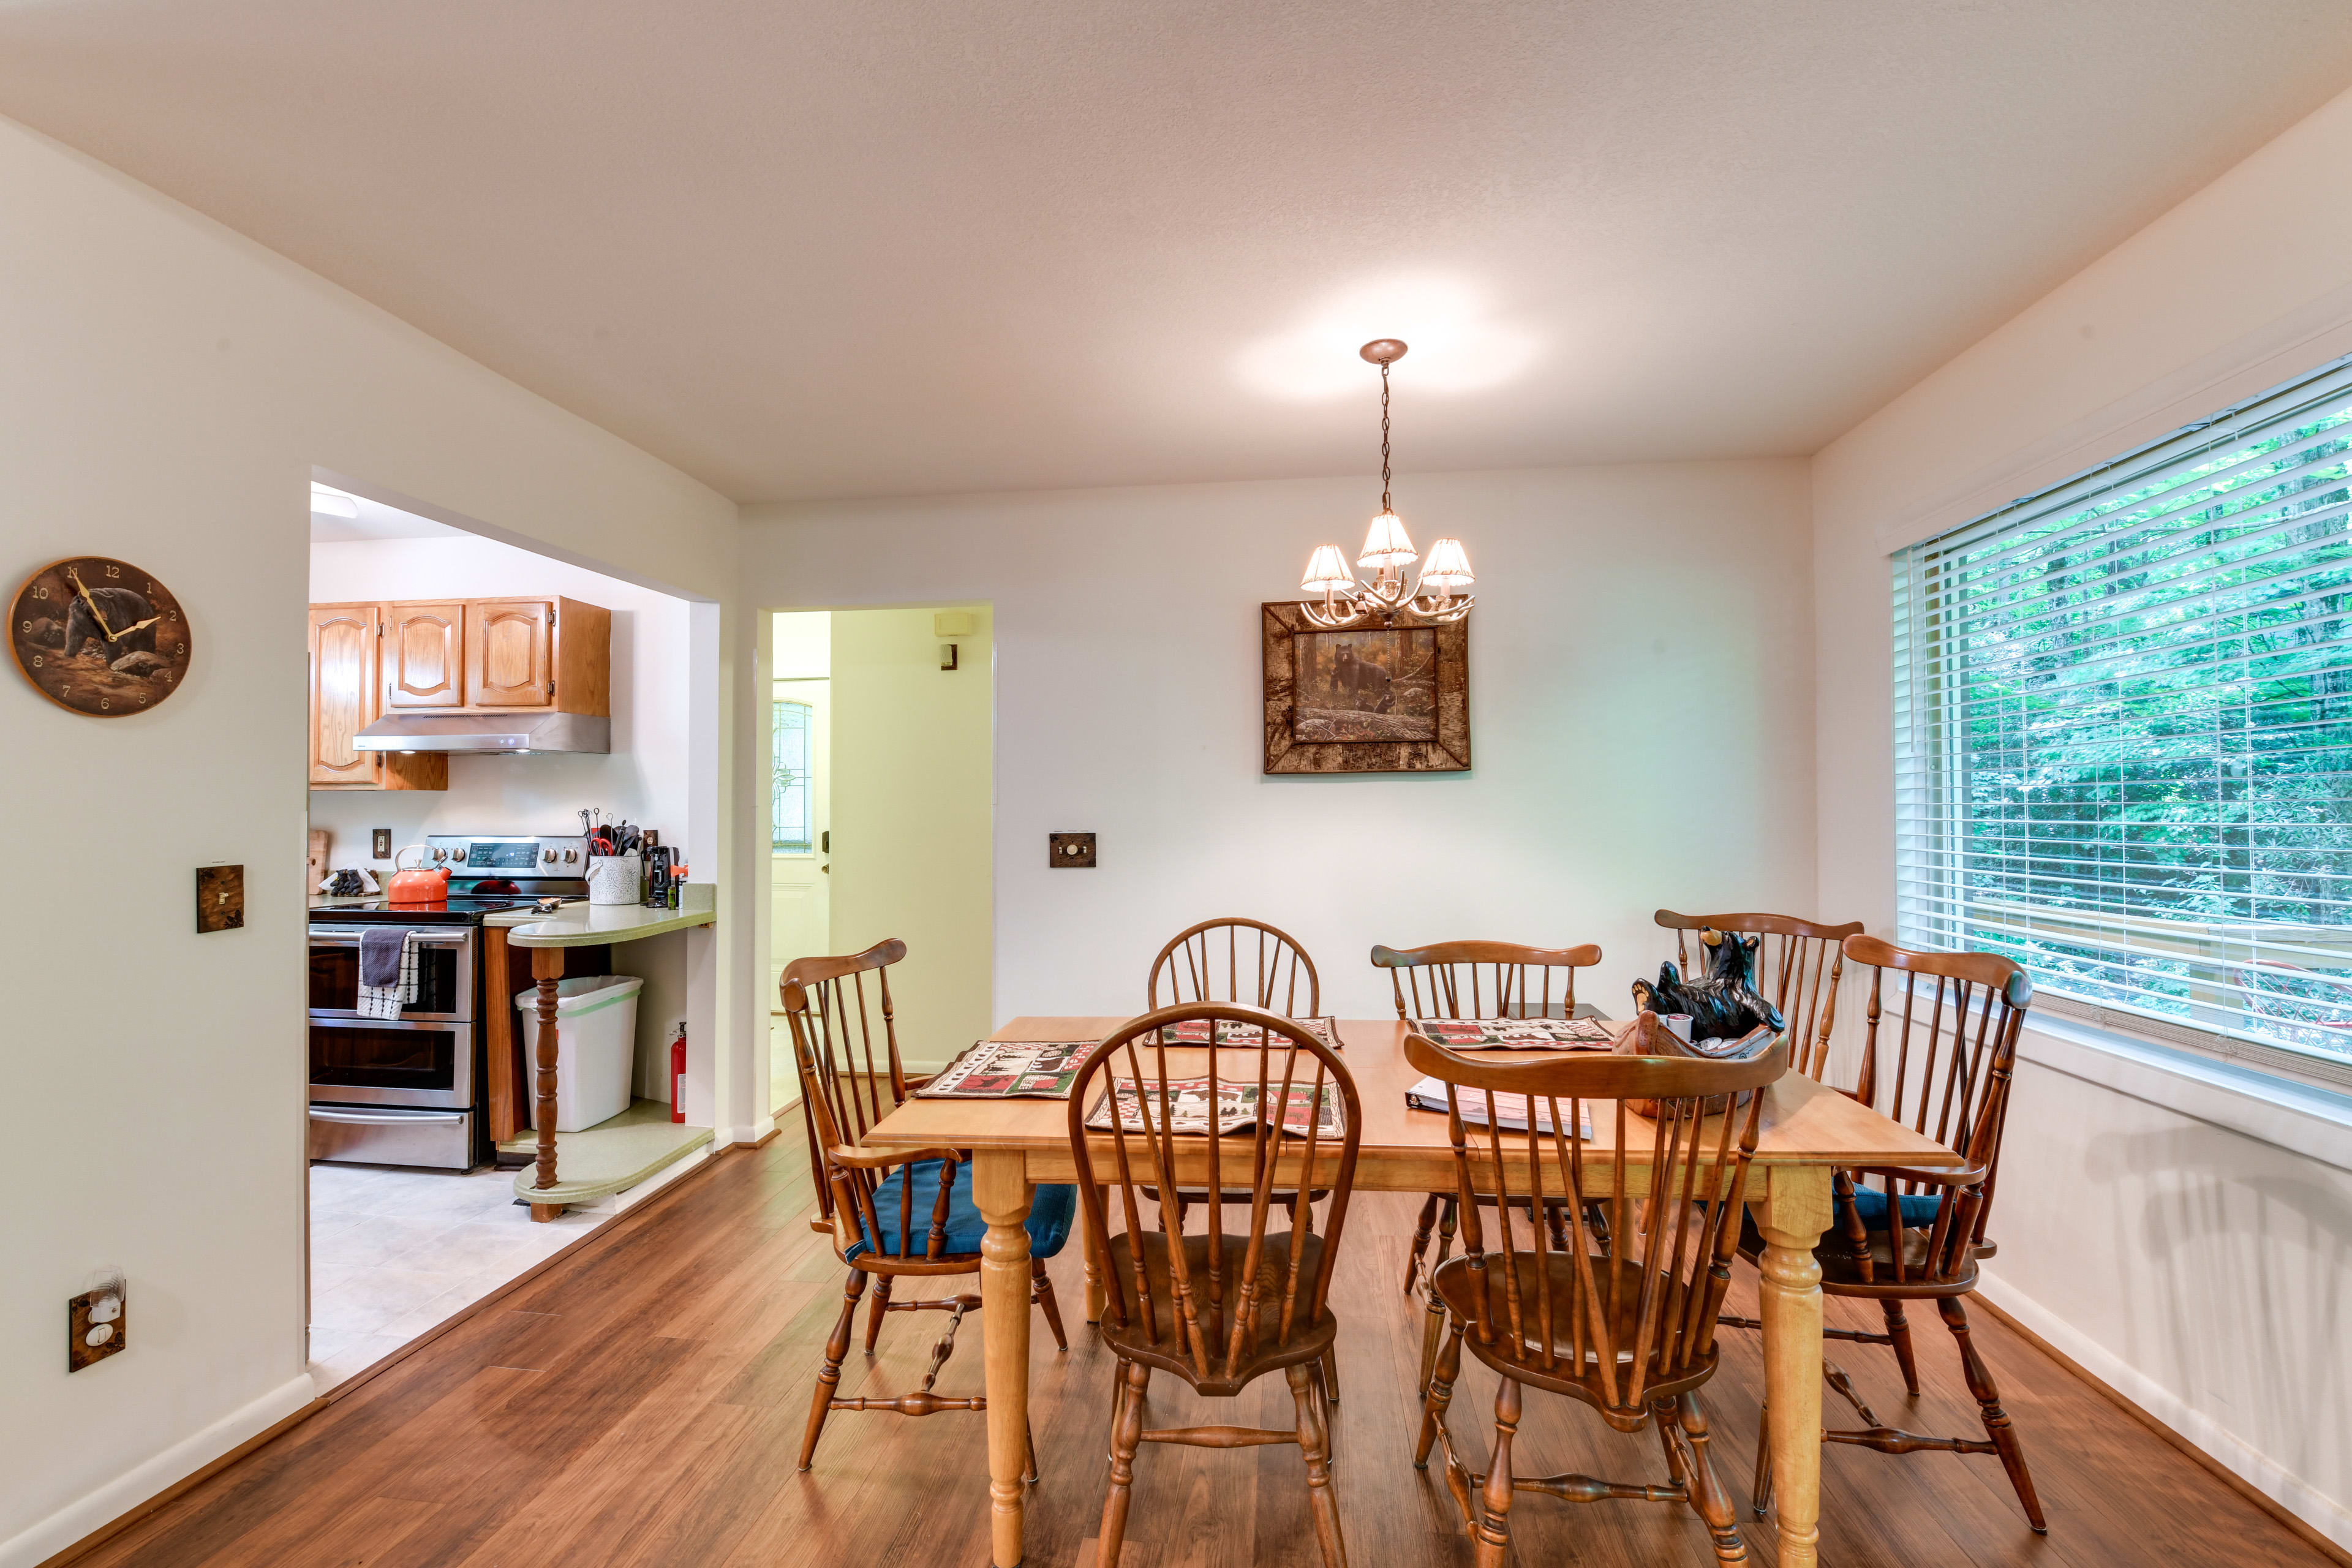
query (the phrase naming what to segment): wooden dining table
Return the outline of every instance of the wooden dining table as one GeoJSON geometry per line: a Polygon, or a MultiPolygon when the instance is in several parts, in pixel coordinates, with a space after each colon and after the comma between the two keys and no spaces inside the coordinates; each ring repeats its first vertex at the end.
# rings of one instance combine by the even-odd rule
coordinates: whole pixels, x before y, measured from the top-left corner
{"type": "MultiPolygon", "coordinates": [[[[1958,1166],[1958,1154],[1842,1094],[1791,1071],[1766,1090],[1748,1205],[1765,1241],[1759,1288],[1769,1430],[1776,1474],[1778,1562],[1786,1568],[1817,1563],[1823,1316],[1814,1245],[1832,1223],[1831,1173],[1852,1165],[1958,1166]]],[[[986,1223],[981,1277],[992,1564],[1018,1568],[1022,1562],[1031,1331],[1029,1238],[1024,1226],[1035,1184],[1075,1180],[1067,1100],[914,1098],[900,1105],[865,1135],[869,1150],[948,1148],[971,1152],[975,1203],[986,1223]]],[[[1422,1194],[1454,1187],[1454,1165],[1444,1114],[1408,1108],[1404,1091],[1420,1077],[1402,1058],[1406,1025],[1397,1019],[1338,1021],[1344,1059],[1358,1089],[1363,1113],[1356,1189],[1422,1194]]],[[[1003,1042],[1102,1039],[1127,1020],[1109,1016],[1016,1017],[990,1037],[1003,1042]]],[[[1087,1319],[1098,1320],[1103,1306],[1092,1247],[1087,1248],[1087,1319]]],[[[1205,1152],[1197,1169],[1180,1163],[1173,1175],[1192,1183],[1207,1181],[1205,1152]]],[[[1197,1069],[1180,1047],[1168,1050],[1170,1075],[1197,1069]]],[[[1640,1133],[1628,1139],[1637,1158],[1650,1148],[1649,1125],[1636,1118],[1640,1133]]],[[[1554,1054],[1498,1051],[1480,1054],[1508,1061],[1554,1054]]],[[[1599,1113],[1591,1119],[1604,1144],[1614,1119],[1599,1113]]],[[[1297,1183],[1295,1151],[1276,1163],[1297,1183]]],[[[1097,1165],[1111,1159],[1106,1139],[1097,1165]]]]}

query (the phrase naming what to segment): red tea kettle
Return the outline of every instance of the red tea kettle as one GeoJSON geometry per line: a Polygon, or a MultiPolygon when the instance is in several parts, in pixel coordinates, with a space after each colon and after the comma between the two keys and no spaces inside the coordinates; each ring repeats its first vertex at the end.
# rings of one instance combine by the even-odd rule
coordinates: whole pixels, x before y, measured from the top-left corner
{"type": "Polygon", "coordinates": [[[422,858],[428,853],[425,845],[414,845],[403,848],[394,858],[394,874],[391,877],[386,890],[386,899],[394,903],[442,902],[446,900],[449,874],[447,867],[402,868],[399,858],[414,849],[422,858]]]}

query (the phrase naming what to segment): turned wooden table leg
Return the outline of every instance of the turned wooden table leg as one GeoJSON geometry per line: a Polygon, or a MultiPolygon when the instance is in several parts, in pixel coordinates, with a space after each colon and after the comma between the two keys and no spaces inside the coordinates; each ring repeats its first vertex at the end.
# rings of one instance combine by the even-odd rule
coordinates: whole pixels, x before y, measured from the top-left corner
{"type": "MultiPolygon", "coordinates": [[[[557,1151],[556,1135],[559,1047],[557,1014],[559,983],[564,972],[564,950],[559,947],[541,947],[532,949],[532,973],[537,985],[537,1015],[539,1022],[535,1057],[536,1188],[550,1188],[557,1184],[557,1151]]],[[[563,1212],[563,1204],[530,1204],[530,1217],[538,1222],[552,1221],[563,1212]]]]}
{"type": "Polygon", "coordinates": [[[1823,1304],[1813,1247],[1831,1223],[1830,1171],[1827,1167],[1776,1165],[1769,1168],[1767,1197],[1750,1207],[1766,1244],[1760,1261],[1760,1299],[1769,1428],[1774,1472],[1780,1568],[1814,1568],[1818,1562],[1822,1415],[1823,1304]]]}
{"type": "Polygon", "coordinates": [[[1024,1476],[1028,1468],[1027,1404],[1031,1318],[1030,1241],[1025,1226],[1034,1194],[1019,1152],[976,1150],[973,1185],[975,1203],[989,1226],[982,1246],[981,1283],[991,1505],[992,1562],[995,1568],[1019,1568],[1023,1562],[1024,1476]]]}

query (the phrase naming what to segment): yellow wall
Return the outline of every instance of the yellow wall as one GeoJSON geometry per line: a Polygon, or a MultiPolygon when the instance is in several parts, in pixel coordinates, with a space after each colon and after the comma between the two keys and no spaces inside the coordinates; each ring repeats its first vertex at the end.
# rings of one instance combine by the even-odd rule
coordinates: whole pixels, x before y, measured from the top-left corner
{"type": "Polygon", "coordinates": [[[835,612],[832,631],[831,935],[836,952],[856,952],[894,935],[908,943],[908,957],[891,977],[901,1049],[908,1063],[940,1063],[992,1031],[992,647],[991,613],[986,606],[961,605],[974,618],[975,634],[961,638],[961,668],[941,671],[930,608],[835,612]]]}

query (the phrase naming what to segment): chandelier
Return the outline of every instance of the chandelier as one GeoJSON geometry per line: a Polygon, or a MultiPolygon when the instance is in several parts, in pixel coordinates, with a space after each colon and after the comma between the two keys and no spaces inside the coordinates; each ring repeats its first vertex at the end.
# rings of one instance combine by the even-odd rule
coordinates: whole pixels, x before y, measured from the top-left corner
{"type": "Polygon", "coordinates": [[[1379,366],[1381,379],[1381,510],[1371,521],[1357,565],[1373,574],[1370,583],[1359,583],[1336,545],[1319,544],[1312,553],[1300,591],[1314,596],[1300,605],[1309,621],[1322,627],[1344,627],[1371,617],[1384,622],[1402,615],[1433,623],[1459,622],[1475,603],[1466,592],[1475,580],[1465,552],[1458,540],[1441,538],[1433,544],[1416,582],[1408,589],[1403,571],[1419,558],[1391,503],[1390,367],[1408,352],[1404,342],[1385,338],[1361,345],[1361,358],[1379,366]]]}

